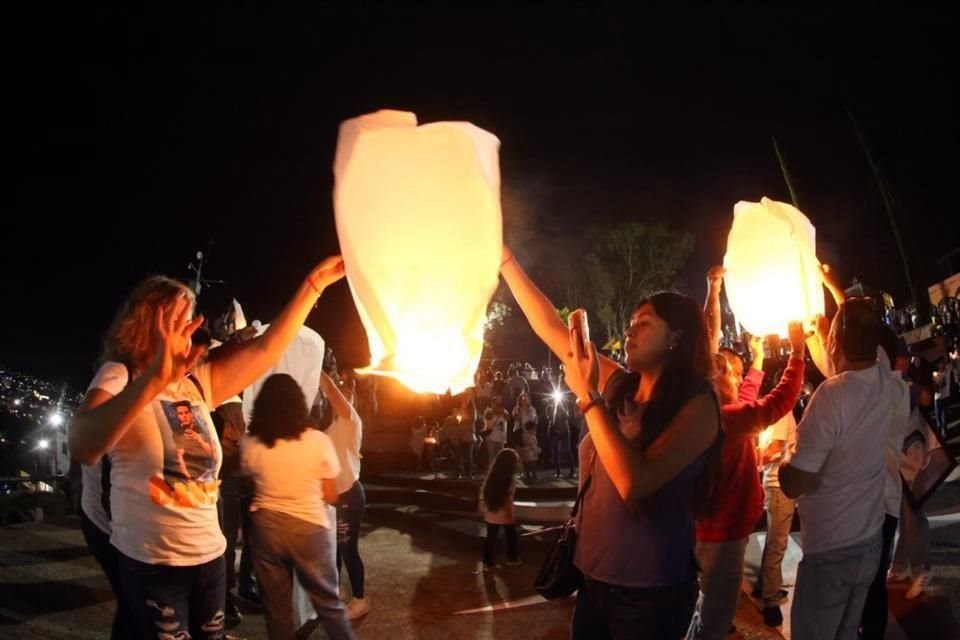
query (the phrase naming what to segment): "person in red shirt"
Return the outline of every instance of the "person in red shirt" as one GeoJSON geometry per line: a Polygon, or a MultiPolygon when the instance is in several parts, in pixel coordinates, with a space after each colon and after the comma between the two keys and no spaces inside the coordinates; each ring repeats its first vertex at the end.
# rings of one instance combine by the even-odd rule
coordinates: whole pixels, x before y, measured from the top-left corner
{"type": "MultiPolygon", "coordinates": [[[[760,482],[754,439],[764,429],[778,420],[794,407],[799,397],[803,379],[805,350],[805,336],[801,323],[791,323],[789,332],[792,354],[780,383],[766,396],[756,399],[762,377],[757,360],[762,351],[759,341],[750,343],[756,359],[740,385],[738,377],[728,358],[720,353],[716,357],[718,374],[714,385],[721,400],[721,413],[725,439],[722,452],[722,476],[717,501],[710,516],[697,521],[695,554],[701,571],[700,584],[702,599],[698,606],[699,618],[696,637],[708,640],[725,638],[731,627],[739,597],[747,541],[763,512],[764,493],[760,482]]],[[[719,296],[719,288],[711,289],[719,296]]]]}

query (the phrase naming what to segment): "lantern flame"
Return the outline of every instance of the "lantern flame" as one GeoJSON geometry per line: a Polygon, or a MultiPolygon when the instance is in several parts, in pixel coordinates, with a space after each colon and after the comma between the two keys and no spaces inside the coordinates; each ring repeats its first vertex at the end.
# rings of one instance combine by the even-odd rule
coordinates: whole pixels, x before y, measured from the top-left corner
{"type": "Polygon", "coordinates": [[[772,425],[760,432],[758,439],[758,447],[761,452],[767,449],[772,441],[773,429],[772,425]]]}

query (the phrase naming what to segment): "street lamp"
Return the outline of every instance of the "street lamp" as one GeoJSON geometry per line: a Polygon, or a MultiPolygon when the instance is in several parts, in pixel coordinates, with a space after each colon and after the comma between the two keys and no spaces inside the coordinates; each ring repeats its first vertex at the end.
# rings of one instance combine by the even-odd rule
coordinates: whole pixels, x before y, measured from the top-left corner
{"type": "Polygon", "coordinates": [[[46,450],[49,446],[49,441],[46,439],[40,439],[37,443],[37,448],[42,450],[46,450]]]}
{"type": "Polygon", "coordinates": [[[63,424],[64,420],[63,415],[58,412],[53,412],[49,417],[49,422],[52,426],[57,427],[63,424]]]}

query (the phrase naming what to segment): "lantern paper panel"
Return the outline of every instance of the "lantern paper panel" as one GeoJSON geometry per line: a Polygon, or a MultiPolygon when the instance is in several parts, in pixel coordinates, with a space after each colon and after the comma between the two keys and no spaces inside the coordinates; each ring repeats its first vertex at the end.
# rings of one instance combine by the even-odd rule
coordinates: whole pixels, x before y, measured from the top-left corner
{"type": "Polygon", "coordinates": [[[471,385],[481,355],[487,307],[497,286],[502,249],[502,220],[500,206],[499,141],[494,135],[466,122],[439,122],[418,126],[415,114],[405,112],[381,111],[341,123],[335,162],[335,218],[347,279],[368,339],[372,365],[360,372],[394,377],[417,392],[459,392],[471,385]]]}
{"type": "MultiPolygon", "coordinates": [[[[252,416],[254,403],[259,392],[267,378],[274,374],[283,373],[290,375],[298,384],[303,392],[307,410],[310,410],[319,392],[319,385],[325,352],[325,343],[323,338],[315,331],[306,326],[302,326],[277,363],[243,391],[242,406],[245,421],[249,425],[252,416]]],[[[263,325],[257,335],[262,335],[269,325],[263,325]]]]}
{"type": "Polygon", "coordinates": [[[775,335],[786,336],[789,322],[795,320],[805,322],[824,312],[824,295],[815,248],[815,229],[806,216],[792,205],[763,198],[760,203],[739,201],[734,208],[734,221],[729,235],[724,264],[726,268],[725,285],[727,296],[737,320],[750,333],[757,336],[775,335]]]}

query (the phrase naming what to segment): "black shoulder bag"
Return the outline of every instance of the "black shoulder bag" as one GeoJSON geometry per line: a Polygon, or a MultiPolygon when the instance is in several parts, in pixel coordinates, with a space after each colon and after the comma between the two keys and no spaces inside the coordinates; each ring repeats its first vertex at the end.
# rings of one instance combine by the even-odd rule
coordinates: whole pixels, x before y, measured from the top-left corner
{"type": "MultiPolygon", "coordinates": [[[[549,600],[569,597],[584,584],[581,571],[574,564],[577,537],[575,521],[585,494],[592,480],[594,466],[596,462],[595,448],[588,464],[588,474],[579,490],[569,520],[559,528],[559,532],[552,548],[535,580],[534,587],[541,596],[549,600]]],[[[632,383],[635,387],[639,380],[639,376],[623,373],[613,376],[606,386],[610,392],[610,397],[604,409],[612,411],[621,406],[632,383]]]]}
{"type": "Polygon", "coordinates": [[[553,546],[535,580],[534,587],[541,596],[547,599],[558,599],[568,597],[581,587],[583,580],[582,572],[574,565],[577,537],[575,521],[584,496],[592,479],[592,469],[596,455],[594,450],[589,467],[591,471],[580,488],[568,521],[561,526],[553,546]]]}

